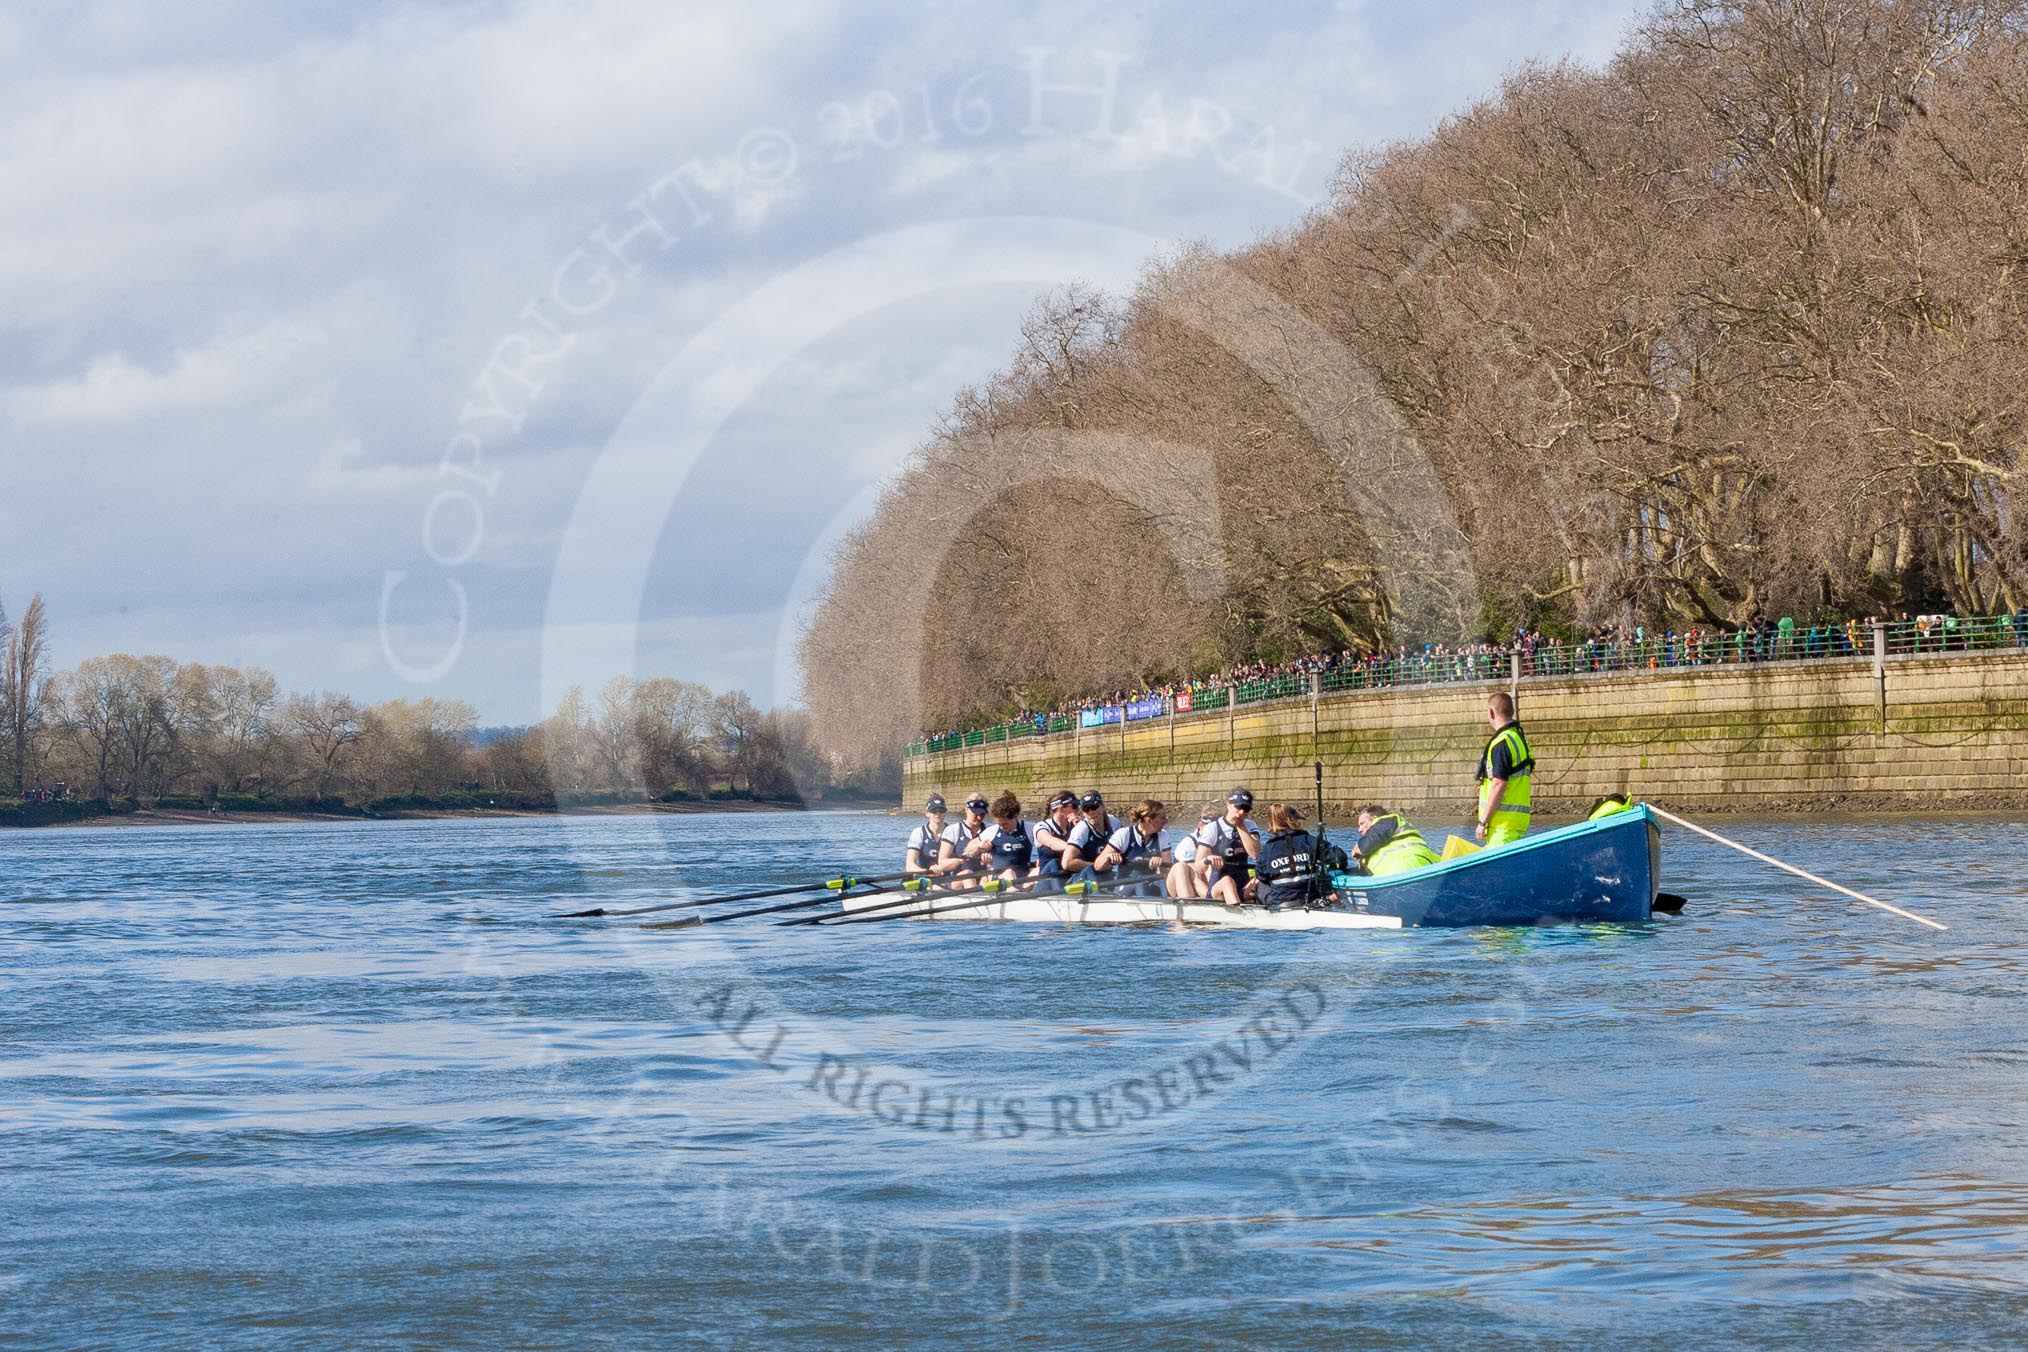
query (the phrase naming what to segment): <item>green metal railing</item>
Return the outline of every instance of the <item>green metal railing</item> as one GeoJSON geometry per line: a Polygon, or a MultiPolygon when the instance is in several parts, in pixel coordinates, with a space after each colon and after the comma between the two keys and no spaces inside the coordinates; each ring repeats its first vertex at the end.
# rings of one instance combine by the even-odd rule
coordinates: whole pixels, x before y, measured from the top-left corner
{"type": "MultiPolygon", "coordinates": [[[[1778,662],[1866,659],[1875,653],[1875,625],[1854,620],[1828,624],[1771,624],[1757,631],[1667,633],[1628,640],[1597,640],[1519,649],[1519,674],[1524,678],[1566,678],[1778,662]]],[[[1314,673],[1317,691],[1325,693],[1506,680],[1514,668],[1515,650],[1502,649],[1459,653],[1430,650],[1321,668],[1314,673]]],[[[2007,651],[2028,652],[2028,609],[2010,614],[1977,617],[1931,616],[1882,622],[1884,654],[1895,657],[1935,657],[2007,651]]],[[[1185,717],[1310,694],[1313,674],[1301,671],[1237,683],[1191,682],[1178,688],[1191,697],[1191,709],[1178,709],[1176,694],[1162,695],[1164,715],[1185,717]]],[[[1077,728],[1077,712],[1031,716],[987,728],[923,739],[908,745],[906,758],[1077,728]]]]}
{"type": "Polygon", "coordinates": [[[1308,675],[1289,674],[1238,684],[1232,687],[1232,704],[1243,705],[1308,694],[1310,690],[1310,679],[1308,675]]]}

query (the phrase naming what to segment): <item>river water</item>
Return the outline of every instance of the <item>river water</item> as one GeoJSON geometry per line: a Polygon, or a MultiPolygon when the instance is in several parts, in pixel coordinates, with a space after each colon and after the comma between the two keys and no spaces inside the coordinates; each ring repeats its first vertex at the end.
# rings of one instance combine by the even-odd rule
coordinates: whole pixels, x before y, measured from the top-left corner
{"type": "Polygon", "coordinates": [[[1951,924],[1941,935],[1830,896],[1677,831],[1665,835],[1665,886],[1692,898],[1684,918],[1633,928],[1284,934],[970,923],[644,930],[636,921],[544,918],[889,863],[908,822],[848,814],[578,818],[0,833],[6,976],[0,988],[0,1341],[9,1346],[961,1346],[1348,1347],[1523,1341],[1686,1348],[1738,1341],[2017,1346],[2028,1323],[2026,839],[1999,821],[1732,821],[1720,829],[1951,924]]]}

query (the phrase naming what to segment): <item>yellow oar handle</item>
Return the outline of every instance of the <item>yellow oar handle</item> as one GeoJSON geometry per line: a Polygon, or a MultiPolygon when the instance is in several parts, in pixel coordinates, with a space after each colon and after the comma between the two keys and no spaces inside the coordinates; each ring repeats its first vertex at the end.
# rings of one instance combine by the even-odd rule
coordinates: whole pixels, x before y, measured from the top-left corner
{"type": "Polygon", "coordinates": [[[860,880],[849,875],[844,877],[832,879],[826,882],[825,886],[828,890],[837,891],[845,890],[857,885],[860,880]]]}

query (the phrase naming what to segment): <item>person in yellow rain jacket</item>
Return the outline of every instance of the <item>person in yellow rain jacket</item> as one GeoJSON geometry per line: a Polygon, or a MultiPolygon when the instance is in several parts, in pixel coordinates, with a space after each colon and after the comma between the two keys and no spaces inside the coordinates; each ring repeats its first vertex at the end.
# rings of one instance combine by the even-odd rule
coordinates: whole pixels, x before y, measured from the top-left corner
{"type": "Polygon", "coordinates": [[[1596,800],[1587,814],[1586,820],[1596,820],[1632,810],[1633,802],[1626,792],[1616,792],[1602,796],[1596,800]]]}
{"type": "Polygon", "coordinates": [[[1356,827],[1360,834],[1352,854],[1364,872],[1375,877],[1389,876],[1438,862],[1439,856],[1405,817],[1378,804],[1370,804],[1360,810],[1356,818],[1356,827]]]}
{"type": "Polygon", "coordinates": [[[1493,732],[1476,770],[1479,787],[1475,837],[1495,847],[1520,838],[1529,827],[1531,810],[1531,777],[1535,762],[1522,729],[1515,717],[1515,703],[1507,691],[1496,692],[1489,701],[1488,722],[1493,732]]]}

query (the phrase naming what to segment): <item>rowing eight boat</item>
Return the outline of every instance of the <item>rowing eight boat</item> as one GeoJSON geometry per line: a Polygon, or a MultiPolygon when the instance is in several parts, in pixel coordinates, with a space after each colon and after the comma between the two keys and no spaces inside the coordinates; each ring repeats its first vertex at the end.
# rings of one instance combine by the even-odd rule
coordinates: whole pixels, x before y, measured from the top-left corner
{"type": "Polygon", "coordinates": [[[1164,922],[1271,930],[1532,925],[1571,922],[1639,922],[1651,918],[1660,872],[1660,832],[1648,807],[1641,803],[1627,812],[1536,834],[1510,844],[1384,878],[1336,874],[1337,900],[1327,907],[1273,911],[1257,906],[1228,907],[1218,903],[1147,898],[1015,894],[969,906],[946,896],[899,908],[877,894],[842,899],[847,912],[886,904],[894,914],[918,918],[918,912],[935,909],[937,919],[997,919],[1038,922],[1122,924],[1164,922]]]}

